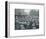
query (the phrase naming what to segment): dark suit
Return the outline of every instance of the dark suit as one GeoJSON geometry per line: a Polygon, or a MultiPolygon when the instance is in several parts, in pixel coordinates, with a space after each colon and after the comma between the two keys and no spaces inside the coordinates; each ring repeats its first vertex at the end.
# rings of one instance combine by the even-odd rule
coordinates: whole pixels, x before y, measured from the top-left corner
{"type": "Polygon", "coordinates": [[[30,23],[28,27],[28,29],[32,29],[32,26],[33,22],[31,20],[30,23]]]}

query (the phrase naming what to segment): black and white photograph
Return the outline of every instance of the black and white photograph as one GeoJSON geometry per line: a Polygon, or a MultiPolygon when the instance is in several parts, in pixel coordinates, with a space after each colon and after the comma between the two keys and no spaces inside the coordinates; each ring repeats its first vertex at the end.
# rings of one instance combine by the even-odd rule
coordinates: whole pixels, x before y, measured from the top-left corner
{"type": "Polygon", "coordinates": [[[8,28],[7,33],[8,31],[8,36],[13,37],[17,37],[30,36],[43,36],[44,34],[44,4],[40,3],[24,3],[18,2],[20,3],[16,2],[18,3],[14,2],[9,2],[8,5],[8,7],[7,11],[8,9],[7,16],[7,26],[8,28]]]}
{"type": "Polygon", "coordinates": [[[39,9],[15,9],[15,30],[21,30],[34,29],[39,29],[39,9]]]}

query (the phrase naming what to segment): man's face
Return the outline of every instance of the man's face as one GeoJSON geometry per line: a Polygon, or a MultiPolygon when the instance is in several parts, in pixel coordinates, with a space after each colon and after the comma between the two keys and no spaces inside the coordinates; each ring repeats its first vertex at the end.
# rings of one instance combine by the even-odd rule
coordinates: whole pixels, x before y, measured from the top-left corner
{"type": "Polygon", "coordinates": [[[19,25],[22,27],[24,27],[24,25],[19,25]]]}

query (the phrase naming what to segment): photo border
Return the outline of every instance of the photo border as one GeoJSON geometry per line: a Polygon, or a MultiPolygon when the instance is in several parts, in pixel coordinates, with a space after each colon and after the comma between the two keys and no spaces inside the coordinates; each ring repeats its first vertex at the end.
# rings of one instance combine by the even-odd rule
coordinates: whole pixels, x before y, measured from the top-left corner
{"type": "MultiPolygon", "coordinates": [[[[32,37],[32,36],[45,36],[45,4],[44,3],[9,2],[7,1],[5,3],[6,4],[6,7],[5,7],[5,37],[7,38],[7,37],[9,37],[11,38],[14,37],[15,38],[15,37],[32,37]],[[8,15],[10,16],[10,14],[8,14],[8,8],[9,8],[9,13],[10,13],[10,4],[28,4],[29,5],[30,4],[30,5],[41,5],[44,6],[44,34],[40,34],[40,35],[24,35],[24,36],[10,36],[10,27],[8,26],[8,20],[7,19],[8,19],[8,15]],[[7,2],[7,3],[6,3],[7,2]],[[8,3],[8,4],[7,3],[8,3]],[[8,7],[9,6],[9,7],[8,7]]],[[[10,17],[9,18],[10,19],[10,17]]],[[[10,24],[10,23],[9,23],[10,24]]]]}

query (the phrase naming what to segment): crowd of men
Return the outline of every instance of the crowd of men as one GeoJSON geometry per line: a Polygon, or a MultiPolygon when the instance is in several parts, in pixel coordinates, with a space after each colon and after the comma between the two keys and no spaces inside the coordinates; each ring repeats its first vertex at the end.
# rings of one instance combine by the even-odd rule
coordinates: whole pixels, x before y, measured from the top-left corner
{"type": "Polygon", "coordinates": [[[31,17],[33,16],[29,16],[25,15],[21,16],[17,15],[19,16],[15,16],[15,21],[16,19],[15,24],[15,30],[22,30],[33,29],[39,29],[39,18],[36,16],[31,17]]]}

